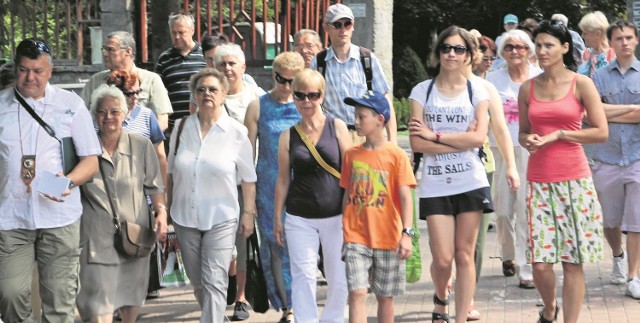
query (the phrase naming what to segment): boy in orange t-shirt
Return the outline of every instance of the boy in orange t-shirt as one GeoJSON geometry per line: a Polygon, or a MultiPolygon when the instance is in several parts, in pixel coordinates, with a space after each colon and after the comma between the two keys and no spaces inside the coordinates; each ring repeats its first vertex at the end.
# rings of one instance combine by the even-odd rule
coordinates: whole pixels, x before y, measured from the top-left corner
{"type": "Polygon", "coordinates": [[[412,228],[413,212],[411,189],[417,185],[406,152],[395,144],[386,140],[384,133],[384,127],[390,116],[390,105],[383,94],[373,91],[367,91],[362,98],[346,98],[344,102],[355,107],[355,124],[358,135],[366,137],[365,143],[346,150],[343,162],[340,185],[345,189],[343,204],[343,223],[344,237],[343,256],[346,266],[349,295],[349,322],[366,322],[366,306],[365,301],[369,284],[376,296],[378,304],[378,322],[394,322],[393,296],[400,295],[405,291],[405,260],[410,256],[412,249],[411,239],[415,233],[412,228]]]}

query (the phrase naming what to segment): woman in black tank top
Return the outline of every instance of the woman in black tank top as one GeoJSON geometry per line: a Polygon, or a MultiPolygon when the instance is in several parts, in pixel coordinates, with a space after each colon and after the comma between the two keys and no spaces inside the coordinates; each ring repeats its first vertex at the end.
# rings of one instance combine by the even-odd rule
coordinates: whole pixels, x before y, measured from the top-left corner
{"type": "Polygon", "coordinates": [[[292,85],[294,102],[303,119],[296,126],[284,131],[279,138],[278,159],[279,169],[276,184],[274,219],[274,233],[276,241],[281,245],[285,246],[285,233],[291,263],[293,308],[296,321],[305,322],[332,321],[343,321],[348,296],[345,267],[341,259],[342,237],[342,200],[344,191],[339,185],[339,175],[341,167],[341,160],[345,150],[351,146],[351,140],[345,123],[324,114],[321,106],[324,96],[325,83],[322,75],[313,70],[305,69],[294,78],[292,85]],[[322,247],[324,264],[329,290],[327,302],[322,315],[318,314],[315,295],[316,289],[316,266],[320,243],[322,247]]]}

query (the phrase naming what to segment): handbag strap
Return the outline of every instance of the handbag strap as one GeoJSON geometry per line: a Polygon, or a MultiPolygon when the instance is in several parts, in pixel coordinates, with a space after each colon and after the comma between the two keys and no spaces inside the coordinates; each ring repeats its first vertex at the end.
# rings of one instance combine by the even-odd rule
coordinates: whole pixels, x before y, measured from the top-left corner
{"type": "Polygon", "coordinates": [[[341,174],[334,168],[327,164],[310,141],[298,123],[294,127],[297,132],[304,143],[311,153],[314,158],[320,165],[324,169],[328,172],[335,177],[339,179],[341,178],[341,174]]]}
{"type": "Polygon", "coordinates": [[[106,179],[104,175],[103,166],[102,168],[102,163],[99,159],[99,168],[101,176],[102,177],[105,189],[110,206],[113,218],[113,222],[116,229],[116,230],[120,230],[120,222],[116,212],[115,211],[115,206],[113,201],[111,197],[110,191],[108,187],[106,179]]]}
{"type": "Polygon", "coordinates": [[[247,239],[247,259],[251,259],[250,256],[254,255],[254,257],[257,257],[258,264],[261,268],[262,267],[261,256],[260,257],[259,246],[256,232],[254,231],[247,239]]]}
{"type": "Polygon", "coordinates": [[[18,92],[16,88],[14,88],[14,92],[15,96],[19,102],[30,115],[41,125],[50,136],[60,142],[60,141],[56,136],[55,131],[43,120],[41,118],[26,102],[18,92]]]}

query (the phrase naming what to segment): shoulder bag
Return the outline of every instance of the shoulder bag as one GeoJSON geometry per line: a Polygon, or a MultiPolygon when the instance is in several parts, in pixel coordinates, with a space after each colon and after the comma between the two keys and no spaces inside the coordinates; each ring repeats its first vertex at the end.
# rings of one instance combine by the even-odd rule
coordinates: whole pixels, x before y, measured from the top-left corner
{"type": "MultiPolygon", "coordinates": [[[[103,179],[105,189],[113,217],[113,221],[116,231],[114,235],[114,245],[119,254],[127,258],[140,258],[145,257],[150,254],[155,245],[156,239],[155,233],[152,229],[146,228],[135,223],[124,220],[120,220],[117,214],[114,202],[111,196],[100,161],[99,162],[99,167],[101,175],[103,179]]],[[[149,217],[149,222],[151,228],[151,217],[149,217]]]]}
{"type": "Polygon", "coordinates": [[[320,165],[324,169],[336,178],[340,179],[341,175],[339,171],[327,164],[315,148],[306,135],[298,123],[294,127],[298,133],[301,139],[309,150],[314,158],[320,165]]]}
{"type": "Polygon", "coordinates": [[[63,170],[64,175],[68,175],[75,167],[78,164],[79,160],[76,153],[75,148],[72,137],[67,137],[60,139],[57,138],[53,129],[43,120],[35,112],[25,101],[14,87],[14,92],[15,96],[19,102],[25,109],[45,130],[51,137],[55,139],[59,142],[61,146],[61,150],[63,170]]]}

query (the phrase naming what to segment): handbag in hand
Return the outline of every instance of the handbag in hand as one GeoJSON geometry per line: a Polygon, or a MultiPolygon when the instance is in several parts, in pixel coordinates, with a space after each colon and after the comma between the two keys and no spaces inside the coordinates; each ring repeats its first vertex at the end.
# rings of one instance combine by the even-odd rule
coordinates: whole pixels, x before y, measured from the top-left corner
{"type": "Polygon", "coordinates": [[[270,309],[266,282],[264,276],[259,250],[258,238],[255,230],[247,240],[247,258],[246,281],[246,285],[252,287],[245,290],[245,297],[256,313],[265,313],[270,309]]]}
{"type": "MultiPolygon", "coordinates": [[[[139,225],[135,223],[124,220],[120,221],[117,215],[116,209],[108,187],[101,163],[99,162],[99,167],[113,216],[113,222],[116,229],[114,236],[114,246],[118,253],[126,258],[145,257],[149,255],[155,246],[156,238],[155,232],[152,230],[139,225]]],[[[151,219],[149,216],[149,223],[152,228],[151,219]]]]}

